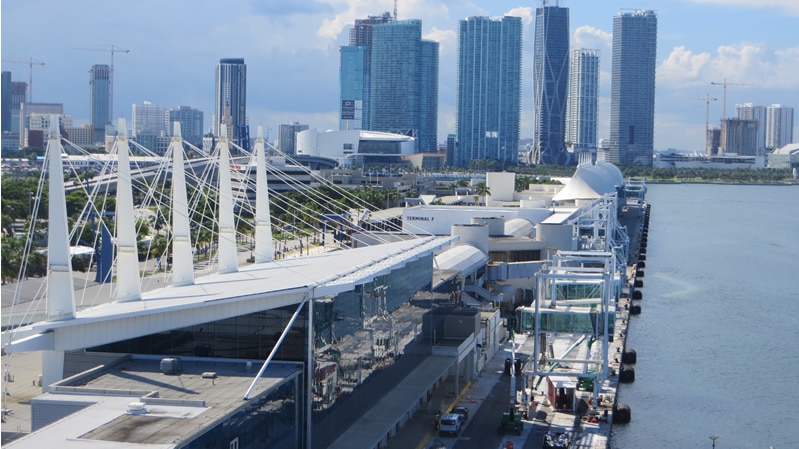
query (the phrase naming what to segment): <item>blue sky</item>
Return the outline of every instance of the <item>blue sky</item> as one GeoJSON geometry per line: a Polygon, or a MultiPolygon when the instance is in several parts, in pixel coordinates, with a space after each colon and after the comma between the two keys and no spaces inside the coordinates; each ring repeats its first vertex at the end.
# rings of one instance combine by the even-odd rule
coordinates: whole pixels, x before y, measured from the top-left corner
{"type": "MultiPolygon", "coordinates": [[[[204,111],[208,130],[214,105],[214,72],[219,58],[244,57],[248,67],[247,109],[252,134],[259,125],[275,139],[279,124],[297,121],[319,129],[337,129],[339,47],[347,43],[349,28],[356,19],[394,10],[394,0],[140,0],[124,2],[113,0],[3,0],[0,5],[2,70],[11,70],[13,80],[28,82],[28,65],[4,62],[34,59],[46,64],[33,67],[33,101],[62,103],[77,125],[89,122],[88,70],[94,64],[110,64],[109,51],[85,51],[78,48],[110,49],[112,45],[131,52],[115,56],[114,117],[131,118],[131,104],[147,101],[169,107],[190,106],[204,111]]],[[[675,148],[686,151],[703,149],[707,94],[719,100],[710,102],[711,126],[722,116],[723,88],[710,83],[727,80],[727,116],[733,116],[735,103],[778,104],[799,108],[799,40],[796,30],[799,8],[798,0],[561,0],[559,5],[570,8],[571,46],[601,49],[599,136],[607,138],[609,121],[611,38],[613,16],[622,8],[651,9],[658,11],[658,35],[655,149],[675,148]]],[[[532,64],[533,14],[540,1],[494,0],[398,0],[398,19],[422,19],[424,38],[440,41],[439,140],[455,130],[455,73],[458,21],[470,16],[520,15],[525,23],[522,113],[522,137],[532,137],[532,64]]]]}

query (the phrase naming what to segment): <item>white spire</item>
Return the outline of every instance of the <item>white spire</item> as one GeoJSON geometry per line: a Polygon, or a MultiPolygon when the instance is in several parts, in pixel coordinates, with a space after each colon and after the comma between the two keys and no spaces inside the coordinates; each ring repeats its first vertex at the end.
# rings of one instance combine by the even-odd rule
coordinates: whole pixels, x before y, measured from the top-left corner
{"type": "Polygon", "coordinates": [[[182,139],[180,122],[174,122],[174,131],[170,147],[173,159],[172,184],[172,230],[173,236],[172,251],[173,261],[172,265],[173,285],[178,286],[194,284],[193,258],[190,237],[190,230],[187,195],[186,189],[182,139]]]}
{"type": "Polygon", "coordinates": [[[117,260],[116,270],[117,284],[117,302],[123,302],[136,301],[141,299],[137,239],[133,206],[132,183],[130,167],[129,146],[127,137],[126,122],[124,118],[120,118],[118,122],[117,153],[118,158],[117,163],[118,170],[116,220],[117,260]]]}
{"type": "Polygon", "coordinates": [[[218,172],[219,188],[219,238],[218,261],[218,273],[225,273],[238,271],[237,250],[234,217],[230,164],[229,145],[226,126],[221,126],[220,131],[220,140],[218,145],[219,153],[219,168],[218,172]]]}
{"type": "Polygon", "coordinates": [[[65,191],[63,179],[62,148],[60,141],[59,118],[53,114],[50,118],[50,125],[47,148],[50,178],[49,187],[48,255],[48,269],[47,286],[48,290],[47,317],[50,321],[73,319],[75,315],[74,288],[71,269],[71,260],[68,236],[65,191]]]}
{"type": "Polygon", "coordinates": [[[257,129],[257,138],[255,144],[256,168],[256,176],[255,241],[254,262],[259,263],[268,262],[274,260],[274,252],[271,229],[271,217],[269,209],[269,196],[267,178],[267,166],[265,152],[265,141],[263,135],[263,129],[260,125],[257,129]]]}

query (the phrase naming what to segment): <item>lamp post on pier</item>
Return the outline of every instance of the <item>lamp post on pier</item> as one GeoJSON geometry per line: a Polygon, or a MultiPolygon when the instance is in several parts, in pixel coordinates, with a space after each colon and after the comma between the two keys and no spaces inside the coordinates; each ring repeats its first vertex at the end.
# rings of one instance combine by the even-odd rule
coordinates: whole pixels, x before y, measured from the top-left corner
{"type": "Polygon", "coordinates": [[[708,437],[712,440],[712,449],[715,449],[716,441],[716,440],[720,438],[718,435],[712,435],[708,437]]]}

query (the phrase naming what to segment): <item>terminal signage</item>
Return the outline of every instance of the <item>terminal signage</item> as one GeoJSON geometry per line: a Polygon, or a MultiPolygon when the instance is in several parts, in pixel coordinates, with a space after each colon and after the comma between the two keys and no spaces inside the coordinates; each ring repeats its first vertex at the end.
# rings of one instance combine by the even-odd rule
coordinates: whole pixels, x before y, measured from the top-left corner
{"type": "Polygon", "coordinates": [[[355,120],[355,100],[342,100],[341,105],[341,120],[355,120]]]}

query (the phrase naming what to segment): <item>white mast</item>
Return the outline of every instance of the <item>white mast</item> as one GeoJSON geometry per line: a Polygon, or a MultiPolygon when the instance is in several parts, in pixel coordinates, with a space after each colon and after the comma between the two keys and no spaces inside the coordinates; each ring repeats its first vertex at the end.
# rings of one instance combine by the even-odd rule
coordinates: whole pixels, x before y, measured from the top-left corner
{"type": "Polygon", "coordinates": [[[118,163],[116,226],[117,250],[117,302],[127,302],[141,300],[141,293],[137,244],[137,239],[133,206],[132,183],[130,167],[129,148],[126,127],[126,121],[121,117],[118,121],[117,151],[118,163]]]}
{"type": "Polygon", "coordinates": [[[71,319],[75,318],[74,288],[71,270],[71,260],[69,244],[64,182],[63,181],[62,146],[60,142],[59,120],[57,116],[51,114],[47,148],[49,160],[49,171],[50,175],[49,190],[48,252],[48,269],[47,286],[48,290],[47,313],[48,320],[53,321],[71,319]]]}
{"type": "Polygon", "coordinates": [[[271,229],[271,217],[269,209],[269,196],[267,178],[267,166],[265,152],[265,141],[263,135],[263,129],[260,125],[257,129],[257,138],[255,144],[256,189],[255,228],[255,246],[254,259],[255,263],[271,262],[274,258],[274,252],[271,229]]]}
{"type": "Polygon", "coordinates": [[[173,235],[172,250],[173,261],[172,265],[173,285],[177,286],[190,285],[194,283],[193,258],[190,237],[190,229],[183,152],[182,138],[180,122],[174,122],[174,129],[171,146],[173,160],[172,181],[172,231],[173,235]]]}
{"type": "Polygon", "coordinates": [[[237,252],[234,217],[230,164],[229,145],[226,126],[220,126],[220,141],[218,145],[219,153],[218,182],[219,198],[219,228],[218,273],[226,273],[238,271],[237,252]]]}

